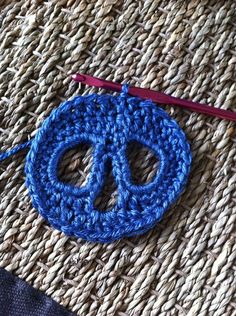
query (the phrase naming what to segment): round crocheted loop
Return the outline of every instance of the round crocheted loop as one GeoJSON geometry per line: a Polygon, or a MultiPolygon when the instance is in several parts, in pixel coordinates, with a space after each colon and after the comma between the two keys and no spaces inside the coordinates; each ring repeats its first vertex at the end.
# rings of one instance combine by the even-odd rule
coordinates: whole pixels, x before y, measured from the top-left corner
{"type": "Polygon", "coordinates": [[[26,183],[35,208],[56,228],[68,235],[80,237],[89,241],[104,242],[110,242],[125,237],[144,233],[155,225],[162,217],[167,208],[178,198],[184,187],[190,170],[191,158],[190,149],[183,132],[176,122],[168,116],[165,112],[150,101],[145,101],[127,95],[128,88],[126,86],[120,96],[102,95],[95,94],[84,96],[80,96],[65,102],[45,120],[32,143],[26,162],[26,183]],[[93,166],[87,184],[83,187],[78,187],[67,184],[59,180],[57,170],[60,159],[67,150],[83,142],[90,143],[93,147],[93,166]],[[132,141],[136,141],[151,149],[156,155],[159,161],[159,169],[152,182],[144,185],[136,185],[132,183],[128,160],[126,156],[127,146],[132,141]],[[95,209],[94,203],[104,184],[105,167],[108,159],[112,161],[112,172],[118,188],[118,199],[116,204],[112,209],[105,212],[95,209]]]}

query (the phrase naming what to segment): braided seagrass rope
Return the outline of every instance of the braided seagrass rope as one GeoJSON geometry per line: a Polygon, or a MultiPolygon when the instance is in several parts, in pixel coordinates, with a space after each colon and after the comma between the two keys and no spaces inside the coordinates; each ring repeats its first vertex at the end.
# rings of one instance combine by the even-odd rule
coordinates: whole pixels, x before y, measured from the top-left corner
{"type": "MultiPolygon", "coordinates": [[[[25,184],[24,172],[26,152],[21,152],[12,158],[0,163],[0,265],[46,293],[80,316],[231,316],[235,314],[236,304],[236,247],[235,243],[236,203],[235,189],[236,175],[236,131],[233,123],[166,106],[165,108],[184,130],[191,144],[193,163],[187,189],[177,202],[150,232],[136,238],[130,238],[109,244],[92,244],[66,236],[50,227],[32,206],[25,184]]],[[[0,45],[1,51],[0,70],[0,151],[4,151],[26,141],[29,134],[33,138],[45,119],[61,102],[74,96],[83,94],[84,90],[72,82],[67,76],[78,71],[116,82],[129,82],[132,86],[149,88],[179,97],[235,111],[236,97],[236,62],[235,20],[236,2],[231,0],[142,0],[138,1],[128,0],[48,0],[12,0],[1,2],[0,23],[0,45]]],[[[93,163],[91,148],[81,146],[66,153],[59,167],[60,179],[83,187],[87,182],[93,163]]],[[[135,177],[144,183],[155,176],[155,163],[151,154],[147,154],[147,150],[131,146],[128,158],[135,177]]],[[[109,195],[114,189],[109,177],[104,198],[99,196],[98,203],[101,210],[115,205],[117,193],[109,195]]],[[[86,87],[86,94],[97,91],[86,87]]]]}

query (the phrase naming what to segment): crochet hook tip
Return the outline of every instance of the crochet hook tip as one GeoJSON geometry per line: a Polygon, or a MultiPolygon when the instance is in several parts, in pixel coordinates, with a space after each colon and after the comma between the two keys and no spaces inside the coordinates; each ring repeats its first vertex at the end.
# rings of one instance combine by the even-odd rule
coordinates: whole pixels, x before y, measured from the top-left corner
{"type": "Polygon", "coordinates": [[[105,80],[91,76],[91,75],[77,73],[72,75],[72,78],[74,81],[89,85],[90,86],[107,89],[110,89],[114,91],[118,91],[118,93],[121,89],[121,85],[120,85],[116,83],[105,80]]]}
{"type": "Polygon", "coordinates": [[[82,75],[78,73],[74,74],[71,76],[74,81],[80,82],[84,82],[85,81],[85,77],[82,75]]]}

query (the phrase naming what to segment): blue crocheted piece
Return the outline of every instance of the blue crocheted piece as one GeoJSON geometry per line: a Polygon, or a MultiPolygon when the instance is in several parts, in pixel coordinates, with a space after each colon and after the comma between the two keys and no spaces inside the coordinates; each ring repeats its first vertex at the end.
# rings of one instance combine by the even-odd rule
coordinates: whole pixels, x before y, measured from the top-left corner
{"type": "Polygon", "coordinates": [[[67,235],[79,237],[89,241],[100,242],[111,242],[123,237],[134,236],[146,232],[162,219],[163,215],[172,203],[177,199],[184,188],[190,171],[191,159],[190,147],[182,130],[176,122],[164,111],[150,101],[146,101],[128,95],[128,88],[125,84],[119,96],[93,94],[85,96],[79,96],[65,102],[46,119],[33,140],[20,145],[8,152],[0,154],[0,160],[4,160],[18,151],[30,146],[25,165],[26,183],[34,206],[47,221],[67,235]],[[82,143],[89,143],[93,148],[93,166],[87,184],[81,188],[62,182],[58,177],[58,165],[65,152],[82,143]],[[129,143],[134,141],[139,142],[150,149],[158,157],[159,167],[153,180],[149,183],[142,185],[137,185],[132,182],[131,173],[127,156],[127,147],[129,143]],[[118,199],[116,204],[112,209],[105,212],[96,209],[94,202],[105,184],[107,160],[111,161],[113,175],[118,188],[118,199]]]}
{"type": "Polygon", "coordinates": [[[118,96],[93,94],[85,96],[79,96],[65,102],[46,119],[32,142],[25,165],[26,182],[34,206],[44,218],[56,228],[71,236],[80,237],[89,241],[102,242],[110,242],[124,237],[142,234],[151,228],[162,219],[164,213],[173,202],[177,199],[184,188],[190,170],[191,160],[190,147],[183,132],[176,122],[164,111],[151,102],[127,95],[127,87],[124,85],[122,93],[118,96]],[[93,150],[93,166],[87,183],[83,188],[67,184],[59,180],[57,171],[60,160],[66,151],[82,143],[92,144],[93,150]],[[142,185],[136,185],[132,182],[130,169],[126,154],[127,146],[131,141],[136,141],[151,149],[159,159],[159,169],[152,182],[142,185]],[[112,164],[112,172],[118,188],[118,199],[116,205],[110,210],[104,212],[95,208],[94,203],[104,184],[106,171],[106,163],[109,159],[112,164]]]}

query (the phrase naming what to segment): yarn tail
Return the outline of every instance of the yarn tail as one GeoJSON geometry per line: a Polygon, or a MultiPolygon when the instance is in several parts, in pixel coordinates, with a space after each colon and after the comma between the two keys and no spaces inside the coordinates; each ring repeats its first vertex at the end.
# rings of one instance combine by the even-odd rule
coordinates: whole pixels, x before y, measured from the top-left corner
{"type": "Polygon", "coordinates": [[[21,144],[6,152],[2,153],[0,153],[0,161],[2,161],[13,155],[22,150],[28,148],[26,147],[30,147],[32,140],[26,142],[22,144],[21,144]]]}

